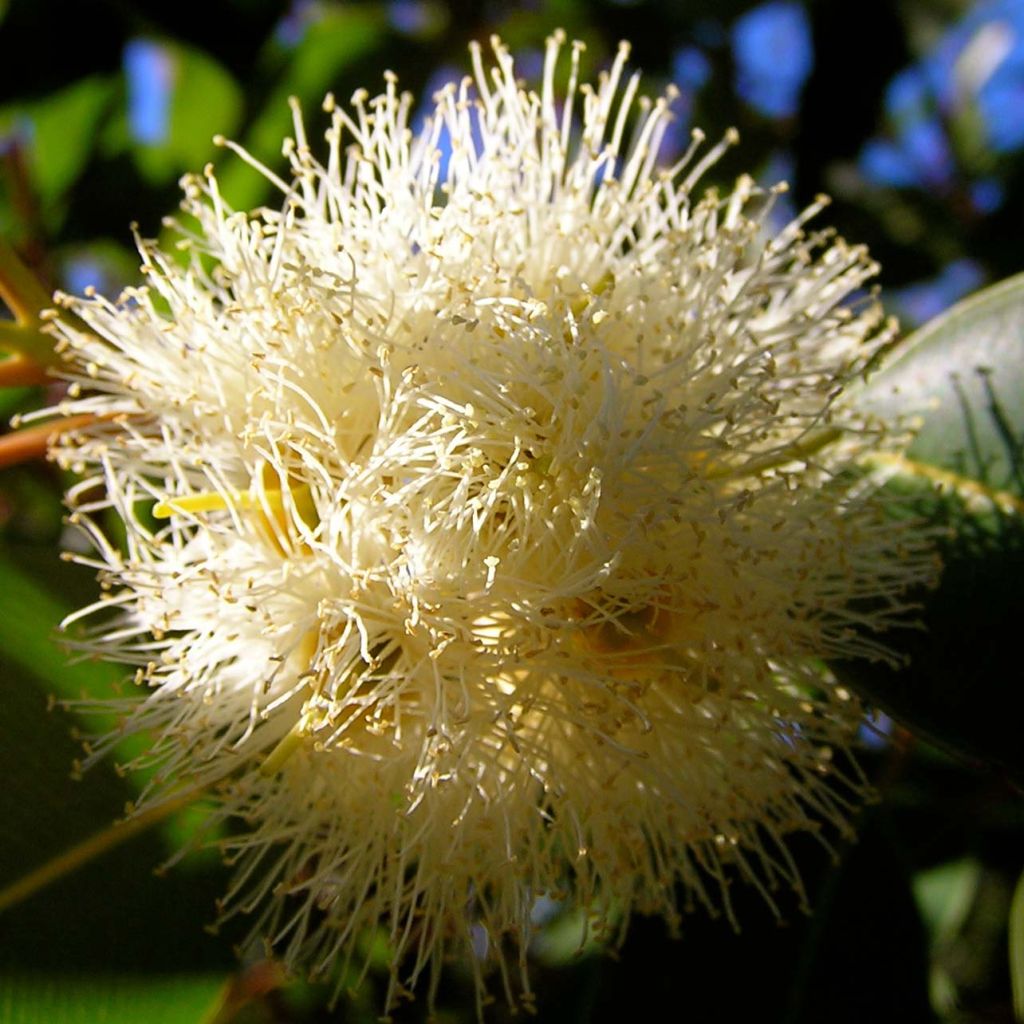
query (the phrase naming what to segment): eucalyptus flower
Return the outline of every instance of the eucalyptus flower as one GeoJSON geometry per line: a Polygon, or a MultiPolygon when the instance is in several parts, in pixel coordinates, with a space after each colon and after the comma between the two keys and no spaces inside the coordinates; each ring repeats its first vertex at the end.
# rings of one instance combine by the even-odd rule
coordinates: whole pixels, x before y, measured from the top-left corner
{"type": "Polygon", "coordinates": [[[137,668],[120,731],[92,746],[100,758],[125,731],[153,737],[143,762],[157,769],[140,806],[154,806],[189,785],[203,786],[232,825],[225,846],[238,871],[222,912],[245,912],[288,967],[341,980],[367,931],[384,928],[393,958],[388,1006],[422,980],[432,999],[444,954],[465,952],[483,993],[486,959],[497,963],[508,1000],[531,1001],[525,958],[533,907],[540,896],[581,906],[613,941],[635,911],[679,921],[679,898],[731,916],[730,885],[745,879],[776,909],[779,886],[803,892],[785,841],[795,831],[837,835],[868,789],[848,756],[863,710],[824,667],[828,658],[891,658],[880,632],[909,618],[903,592],[933,574],[932,557],[910,522],[894,517],[862,457],[901,449],[903,432],[861,416],[846,396],[894,332],[865,283],[878,271],[864,249],[807,226],[823,199],[773,235],[768,225],[777,194],[742,176],[727,195],[697,185],[735,138],[706,148],[699,132],[671,167],[660,162],[673,98],[640,99],[625,44],[594,86],[579,82],[581,45],[550,38],[539,93],[518,82],[508,49],[471,47],[474,75],[438,93],[422,131],[412,130],[413,102],[388,74],[381,96],[357,92],[347,107],[326,98],[326,144],[310,143],[297,105],[283,178],[228,141],[281,192],[277,206],[242,213],[227,205],[211,168],[186,180],[177,254],[140,240],[145,284],[110,300],[60,297],[76,317],[59,326],[73,390],[63,411],[95,418],[60,440],[54,456],[83,475],[67,498],[105,592],[73,619],[89,622],[84,647],[137,668]],[[117,545],[103,531],[112,513],[124,527],[117,545]]]}

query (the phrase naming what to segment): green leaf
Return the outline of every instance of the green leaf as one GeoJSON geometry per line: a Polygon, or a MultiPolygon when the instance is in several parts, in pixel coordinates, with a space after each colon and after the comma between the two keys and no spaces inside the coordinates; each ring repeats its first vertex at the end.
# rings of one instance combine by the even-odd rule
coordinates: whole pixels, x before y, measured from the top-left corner
{"type": "Polygon", "coordinates": [[[0,109],[0,132],[14,132],[27,136],[28,165],[33,189],[47,227],[56,230],[63,216],[62,196],[83,172],[93,149],[99,126],[110,106],[116,88],[110,78],[96,75],[85,78],[38,101],[9,105],[0,109]]]}
{"type": "MultiPolygon", "coordinates": [[[[214,920],[214,901],[225,889],[224,871],[218,863],[190,858],[160,879],[153,872],[176,846],[151,830],[107,848],[102,855],[54,878],[48,886],[0,913],[0,971],[15,972],[109,970],[123,972],[141,971],[204,970],[227,967],[232,960],[227,942],[206,935],[201,926],[214,920]]],[[[71,718],[58,708],[48,712],[45,694],[34,680],[6,657],[0,657],[0,676],[5,694],[0,710],[0,773],[4,780],[0,801],[3,840],[0,844],[0,886],[4,890],[55,857],[74,848],[82,841],[108,829],[135,793],[128,780],[118,777],[109,762],[101,762],[77,781],[70,777],[69,766],[80,749],[69,733],[71,718]]]]}
{"type": "Polygon", "coordinates": [[[555,909],[551,919],[534,936],[531,942],[531,953],[538,961],[546,966],[561,967],[581,958],[599,953],[603,948],[601,941],[594,933],[594,929],[586,908],[562,907],[555,909]]]}
{"type": "MultiPolygon", "coordinates": [[[[203,51],[180,43],[168,41],[162,44],[170,60],[172,79],[169,116],[166,137],[158,144],[132,144],[132,154],[142,176],[155,186],[170,182],[185,170],[198,171],[215,153],[213,138],[218,133],[230,134],[238,126],[243,106],[242,89],[227,70],[203,51]]],[[[114,136],[128,142],[128,133],[118,129],[114,136]]]]}
{"type": "Polygon", "coordinates": [[[1024,872],[1017,881],[1010,908],[1008,941],[1010,974],[1013,1004],[1015,1017],[1018,1022],[1024,1021],[1024,872]]]}
{"type": "MultiPolygon", "coordinates": [[[[35,815],[51,804],[57,780],[67,777],[81,751],[77,743],[65,742],[73,721],[65,712],[41,713],[50,698],[95,701],[124,697],[125,668],[94,659],[74,661],[56,637],[57,626],[75,606],[58,599],[7,552],[0,548],[0,658],[21,670],[6,680],[4,726],[11,732],[2,752],[13,759],[5,775],[19,802],[9,814],[23,818],[22,809],[31,809],[35,815]],[[38,765],[38,759],[52,753],[58,745],[61,753],[54,764],[38,765]],[[60,733],[60,744],[44,737],[56,728],[60,733]]],[[[204,826],[208,808],[200,801],[164,822],[160,828],[170,852],[182,847],[204,826]]],[[[131,772],[128,776],[129,788],[118,787],[120,797],[102,817],[90,817],[91,827],[81,822],[67,834],[64,845],[85,838],[88,833],[111,824],[129,798],[144,789],[153,770],[131,772]]],[[[91,711],[76,717],[84,733],[99,735],[116,730],[120,722],[116,713],[91,711]]],[[[144,735],[127,734],[115,744],[110,760],[125,763],[142,754],[150,745],[144,735]]],[[[44,549],[53,563],[48,570],[74,591],[76,584],[87,594],[94,588],[75,568],[58,561],[52,551],[44,549]]],[[[26,820],[22,836],[31,840],[37,832],[26,820]]],[[[41,852],[22,867],[35,867],[44,858],[41,852]]],[[[61,852],[61,845],[44,850],[46,857],[61,852]]],[[[56,818],[63,814],[59,807],[48,807],[56,818]]]]}
{"type": "Polygon", "coordinates": [[[890,421],[909,412],[921,417],[921,426],[904,459],[888,465],[894,474],[889,487],[903,494],[908,509],[939,532],[936,544],[944,565],[939,587],[911,595],[921,606],[922,630],[904,629],[887,634],[884,641],[910,663],[899,669],[861,663],[839,663],[835,669],[867,698],[916,731],[977,762],[993,764],[1024,779],[1024,749],[1018,727],[1024,716],[1024,695],[1014,641],[1020,631],[1020,581],[1024,576],[1024,313],[1024,278],[1022,274],[969,298],[918,331],[901,346],[899,357],[875,375],[855,398],[860,407],[890,421]]]}
{"type": "Polygon", "coordinates": [[[980,865],[973,858],[961,858],[918,873],[913,880],[913,890],[916,903],[933,945],[947,939],[960,929],[970,910],[976,895],[981,876],[980,865]]]}
{"type": "Polygon", "coordinates": [[[108,765],[103,765],[79,782],[71,780],[71,764],[81,750],[70,734],[73,720],[59,709],[47,710],[47,698],[33,679],[4,653],[0,658],[0,676],[3,682],[4,696],[0,718],[0,769],[6,782],[0,794],[0,815],[3,821],[3,841],[0,845],[0,885],[7,885],[83,838],[105,827],[123,812],[124,803],[135,795],[108,765]]]}
{"type": "MultiPolygon", "coordinates": [[[[152,828],[109,846],[98,856],[52,878],[47,886],[0,912],[0,970],[7,979],[55,978],[51,987],[62,993],[69,974],[202,973],[217,972],[222,979],[231,966],[230,938],[213,938],[202,929],[215,918],[215,899],[225,891],[225,870],[216,860],[189,858],[159,878],[153,872],[179,844],[152,828]]],[[[69,734],[72,718],[58,707],[49,711],[43,686],[5,652],[0,652],[0,675],[4,696],[0,709],[0,774],[5,782],[0,794],[0,887],[5,893],[21,879],[89,838],[107,832],[136,792],[132,781],[118,776],[109,761],[101,762],[76,781],[70,777],[70,764],[81,749],[69,734]]],[[[9,980],[0,982],[0,1022],[24,1019],[17,1014],[38,1010],[37,1020],[60,1021],[39,999],[14,1002],[9,980]]],[[[45,599],[26,607],[21,622],[45,639],[45,599]]],[[[23,571],[10,572],[10,562],[3,567],[5,582],[25,575],[23,571]]],[[[6,619],[11,606],[5,604],[0,618],[6,619]]],[[[134,1020],[159,1019],[140,1013],[134,1020]]],[[[96,1015],[89,1022],[109,1019],[96,1015]]],[[[20,595],[31,593],[22,585],[20,595]]]]}
{"type": "Polygon", "coordinates": [[[5,1024],[155,1024],[205,1024],[212,1021],[223,1001],[226,985],[223,975],[165,975],[147,976],[63,975],[59,974],[33,975],[0,975],[0,1019],[5,1024]]]}
{"type": "MultiPolygon", "coordinates": [[[[0,549],[0,576],[5,584],[0,589],[0,648],[6,657],[48,685],[57,697],[75,699],[86,695],[97,698],[115,696],[119,681],[125,676],[125,670],[97,660],[85,660],[72,665],[67,651],[55,641],[56,628],[73,607],[58,600],[13,558],[10,553],[0,549]]],[[[58,573],[61,568],[55,554],[51,553],[54,562],[50,572],[58,573]]],[[[111,729],[117,721],[111,716],[100,725],[111,729]]]]}
{"type": "Polygon", "coordinates": [[[1,387],[0,392],[0,420],[7,421],[15,412],[26,409],[26,400],[37,395],[37,390],[32,387],[1,387]]]}
{"type": "Polygon", "coordinates": [[[996,490],[1008,490],[1019,498],[1024,496],[1024,273],[975,294],[921,328],[900,346],[898,357],[873,377],[857,399],[859,406],[890,420],[909,411],[921,413],[922,424],[906,455],[921,464],[958,473],[968,480],[996,490]]]}

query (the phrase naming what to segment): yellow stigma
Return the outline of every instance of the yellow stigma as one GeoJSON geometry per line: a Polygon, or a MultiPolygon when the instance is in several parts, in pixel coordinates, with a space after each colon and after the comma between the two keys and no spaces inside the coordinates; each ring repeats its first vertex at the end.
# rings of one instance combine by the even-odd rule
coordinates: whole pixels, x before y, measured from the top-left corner
{"type": "Polygon", "coordinates": [[[299,531],[295,518],[312,531],[320,523],[314,500],[308,485],[289,478],[287,488],[294,514],[290,514],[290,508],[284,497],[284,486],[280,472],[268,464],[263,464],[259,482],[246,491],[207,491],[162,499],[154,505],[153,514],[157,520],[169,519],[174,515],[205,513],[233,509],[255,511],[270,539],[283,554],[281,537],[288,536],[295,537],[299,531]]]}
{"type": "MultiPolygon", "coordinates": [[[[255,503],[251,492],[234,492],[229,499],[219,492],[200,492],[195,494],[166,499],[159,502],[153,507],[153,516],[158,519],[167,519],[176,514],[192,514],[213,511],[225,510],[231,505],[242,508],[252,508],[255,503]]],[[[280,504],[280,492],[276,492],[277,500],[280,504]]],[[[273,501],[268,493],[268,501],[273,501]]]]}

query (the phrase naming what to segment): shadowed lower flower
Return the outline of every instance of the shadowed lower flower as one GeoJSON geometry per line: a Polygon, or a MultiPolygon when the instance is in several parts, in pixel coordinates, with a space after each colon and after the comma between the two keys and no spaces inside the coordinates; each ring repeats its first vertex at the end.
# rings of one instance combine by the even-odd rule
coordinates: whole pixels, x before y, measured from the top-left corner
{"type": "Polygon", "coordinates": [[[860,723],[860,707],[823,669],[823,658],[888,657],[878,632],[907,619],[901,593],[934,571],[926,546],[856,465],[865,451],[896,450],[903,439],[844,405],[845,393],[893,333],[862,286],[876,271],[863,249],[803,228],[820,203],[772,238],[764,226],[774,198],[743,176],[729,195],[694,190],[729,141],[704,151],[699,134],[674,168],[656,163],[671,99],[637,100],[625,46],[594,87],[578,84],[579,46],[564,57],[561,37],[550,40],[539,95],[517,83],[509,53],[496,41],[489,61],[474,47],[475,77],[436,95],[436,112],[419,135],[409,131],[411,103],[389,76],[383,96],[357,93],[347,110],[330,99],[325,163],[318,160],[296,112],[290,182],[260,168],[282,193],[280,208],[236,213],[221,198],[212,171],[186,181],[181,246],[194,255],[186,267],[151,243],[140,243],[148,285],[107,299],[63,299],[88,328],[60,326],[75,383],[67,411],[98,418],[60,442],[55,457],[85,474],[69,495],[73,520],[91,539],[106,598],[87,610],[90,649],[137,666],[138,695],[124,704],[125,729],[152,734],[153,803],[185,783],[208,785],[224,817],[241,820],[227,844],[239,872],[224,912],[256,911],[256,928],[292,968],[333,974],[368,928],[386,928],[394,960],[389,1005],[425,973],[432,994],[444,953],[478,948],[482,928],[509,998],[530,999],[523,954],[537,897],[574,900],[601,922],[639,910],[676,919],[679,894],[731,916],[728,887],[738,876],[765,892],[800,884],[785,844],[787,833],[843,824],[865,789],[856,773],[835,768],[860,723]],[[123,551],[105,540],[96,514],[112,509],[125,523],[123,551]],[[446,129],[452,150],[442,178],[437,140],[446,129]]]}

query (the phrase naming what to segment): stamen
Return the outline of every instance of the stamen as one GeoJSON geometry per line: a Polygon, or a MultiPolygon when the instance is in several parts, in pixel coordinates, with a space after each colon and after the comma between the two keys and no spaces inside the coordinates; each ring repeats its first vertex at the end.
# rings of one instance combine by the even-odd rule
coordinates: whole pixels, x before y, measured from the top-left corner
{"type": "Polygon", "coordinates": [[[298,751],[307,734],[308,723],[304,715],[292,728],[275,746],[260,765],[259,772],[264,777],[270,777],[277,774],[288,760],[298,751]]]}

